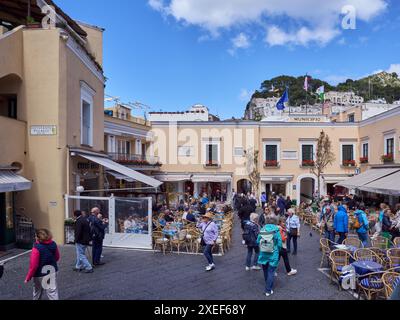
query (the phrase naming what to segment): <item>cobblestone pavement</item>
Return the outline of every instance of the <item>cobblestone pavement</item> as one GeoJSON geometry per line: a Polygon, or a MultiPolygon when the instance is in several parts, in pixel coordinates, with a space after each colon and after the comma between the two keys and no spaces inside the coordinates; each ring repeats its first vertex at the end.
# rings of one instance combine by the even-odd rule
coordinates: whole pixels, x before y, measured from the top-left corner
{"type": "MultiPolygon", "coordinates": [[[[264,284],[262,271],[245,271],[244,262],[247,248],[241,244],[241,231],[239,225],[236,221],[234,231],[234,240],[230,251],[223,256],[215,258],[217,269],[209,273],[203,271],[206,264],[205,258],[201,255],[186,255],[168,254],[164,256],[158,253],[106,248],[104,250],[104,259],[105,265],[97,268],[93,274],[85,274],[73,272],[75,253],[73,246],[64,246],[60,247],[62,259],[59,265],[58,283],[60,292],[60,299],[87,300],[95,299],[100,300],[120,299],[139,300],[164,300],[168,299],[179,300],[191,299],[198,300],[245,300],[282,299],[295,300],[299,299],[314,300],[349,300],[354,298],[349,294],[338,290],[337,285],[331,284],[329,279],[322,273],[318,271],[321,254],[319,250],[319,236],[315,233],[310,231],[309,227],[302,227],[301,237],[299,242],[298,256],[290,256],[292,267],[298,269],[298,274],[289,278],[284,271],[283,261],[279,264],[278,275],[275,281],[274,295],[268,298],[263,295],[264,284]]],[[[6,263],[4,276],[0,281],[0,300],[11,299],[31,299],[31,284],[25,285],[23,281],[28,268],[29,254],[6,263]]]]}

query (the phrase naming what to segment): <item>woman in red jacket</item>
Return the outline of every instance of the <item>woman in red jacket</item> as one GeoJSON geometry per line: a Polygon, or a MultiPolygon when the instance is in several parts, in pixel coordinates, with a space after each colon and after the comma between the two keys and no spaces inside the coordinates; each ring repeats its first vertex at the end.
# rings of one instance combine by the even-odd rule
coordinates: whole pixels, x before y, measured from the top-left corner
{"type": "Polygon", "coordinates": [[[34,279],[33,294],[33,300],[40,300],[44,290],[49,300],[59,300],[56,276],[58,269],[57,262],[60,260],[60,254],[57,245],[52,239],[52,234],[47,229],[40,229],[36,231],[36,241],[33,247],[30,259],[30,265],[29,270],[26,276],[25,283],[27,283],[31,280],[34,279]]]}

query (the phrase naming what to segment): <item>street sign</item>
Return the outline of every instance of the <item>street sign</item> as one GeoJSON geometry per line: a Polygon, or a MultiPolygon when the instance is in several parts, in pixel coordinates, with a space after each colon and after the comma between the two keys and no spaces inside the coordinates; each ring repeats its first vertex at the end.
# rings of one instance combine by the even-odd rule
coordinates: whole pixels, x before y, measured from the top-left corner
{"type": "Polygon", "coordinates": [[[54,125],[35,125],[30,127],[30,134],[33,136],[52,136],[57,134],[57,127],[54,125]]]}

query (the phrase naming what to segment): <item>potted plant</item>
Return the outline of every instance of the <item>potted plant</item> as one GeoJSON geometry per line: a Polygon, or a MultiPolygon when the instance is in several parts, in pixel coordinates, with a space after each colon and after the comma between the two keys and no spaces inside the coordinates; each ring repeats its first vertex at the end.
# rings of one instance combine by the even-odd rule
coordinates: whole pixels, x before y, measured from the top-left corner
{"type": "Polygon", "coordinates": [[[313,167],[315,164],[314,160],[303,160],[302,162],[302,166],[307,167],[313,167]]]}
{"type": "Polygon", "coordinates": [[[37,22],[32,16],[28,16],[27,19],[27,27],[31,29],[37,29],[41,28],[41,23],[37,22]]]}
{"type": "Polygon", "coordinates": [[[394,161],[393,154],[385,154],[387,155],[382,155],[382,157],[381,158],[383,163],[389,163],[394,161]]]}
{"type": "Polygon", "coordinates": [[[344,160],[343,162],[343,166],[345,166],[354,167],[356,164],[355,160],[344,160]]]}
{"type": "Polygon", "coordinates": [[[264,162],[264,166],[267,167],[278,167],[278,161],[276,160],[267,160],[264,162]]]}
{"type": "Polygon", "coordinates": [[[361,164],[365,164],[368,163],[368,157],[360,157],[360,162],[361,164]]]}
{"type": "Polygon", "coordinates": [[[65,243],[68,244],[73,244],[75,240],[74,236],[74,232],[75,220],[70,218],[68,219],[66,219],[64,223],[65,229],[65,243]]]}

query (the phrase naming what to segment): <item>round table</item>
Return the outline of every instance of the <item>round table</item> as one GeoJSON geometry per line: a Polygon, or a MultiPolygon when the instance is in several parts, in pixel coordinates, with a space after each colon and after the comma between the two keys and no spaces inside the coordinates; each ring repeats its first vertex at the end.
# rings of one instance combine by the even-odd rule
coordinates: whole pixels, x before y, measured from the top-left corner
{"type": "Polygon", "coordinates": [[[383,269],[384,269],[382,265],[376,262],[372,261],[364,260],[366,261],[356,261],[351,264],[355,269],[356,273],[359,275],[364,275],[375,272],[383,271],[383,269]]]}

